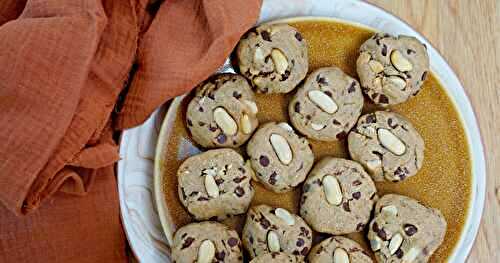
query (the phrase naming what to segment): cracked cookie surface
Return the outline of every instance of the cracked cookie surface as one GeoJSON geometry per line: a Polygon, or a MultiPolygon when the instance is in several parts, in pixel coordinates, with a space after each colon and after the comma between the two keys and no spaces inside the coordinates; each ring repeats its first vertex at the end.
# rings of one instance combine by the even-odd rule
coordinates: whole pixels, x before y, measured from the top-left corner
{"type": "Polygon", "coordinates": [[[258,111],[254,94],[247,80],[240,75],[234,74],[219,74],[211,77],[202,83],[196,88],[194,96],[188,105],[186,116],[186,120],[187,126],[194,141],[206,148],[227,147],[238,147],[248,140],[258,125],[258,121],[256,115],[258,111]]]}
{"type": "Polygon", "coordinates": [[[400,181],[417,174],[418,170],[422,167],[424,156],[424,141],[418,132],[408,120],[402,116],[392,112],[379,111],[361,116],[356,127],[348,134],[348,148],[352,159],[362,164],[375,181],[383,181],[385,180],[395,182],[400,181]]]}
{"type": "Polygon", "coordinates": [[[296,129],[308,137],[313,139],[325,141],[333,141],[345,138],[350,130],[355,124],[361,113],[363,106],[364,99],[358,81],[346,74],[336,67],[324,67],[316,70],[310,74],[302,85],[298,88],[297,92],[290,101],[289,108],[289,114],[291,122],[296,129]]]}
{"type": "Polygon", "coordinates": [[[275,208],[265,205],[259,205],[250,208],[248,212],[247,217],[243,231],[242,236],[243,245],[249,253],[252,258],[264,254],[271,252],[283,252],[303,258],[307,255],[311,247],[312,241],[312,231],[302,218],[281,208],[275,208]]]}
{"type": "Polygon", "coordinates": [[[308,257],[308,262],[313,263],[329,263],[333,262],[354,263],[369,263],[373,262],[369,255],[368,255],[358,243],[348,238],[341,236],[334,236],[325,240],[313,247],[308,257]]]}
{"type": "Polygon", "coordinates": [[[389,194],[382,197],[376,204],[374,217],[369,225],[368,237],[371,247],[374,252],[378,262],[427,262],[432,254],[439,246],[443,242],[447,225],[443,216],[439,210],[427,207],[416,200],[402,195],[389,194]]]}
{"type": "Polygon", "coordinates": [[[241,246],[241,242],[236,231],[230,229],[221,223],[207,221],[199,223],[192,223],[182,227],[175,232],[173,243],[171,247],[172,251],[172,262],[181,263],[204,262],[223,262],[238,263],[243,261],[241,246]]]}
{"type": "Polygon", "coordinates": [[[251,168],[247,167],[241,155],[231,149],[214,149],[191,157],[185,160],[177,171],[179,200],[193,217],[198,220],[221,220],[233,215],[245,213],[254,195],[254,190],[251,184],[252,173],[251,168]]]}
{"type": "Polygon", "coordinates": [[[376,197],[376,190],[375,185],[370,176],[366,173],[361,165],[353,161],[337,158],[325,157],[314,166],[303,186],[303,191],[300,203],[300,214],[309,224],[315,231],[337,235],[363,231],[369,220],[376,197]]]}
{"type": "Polygon", "coordinates": [[[291,126],[286,123],[278,123],[271,122],[260,126],[248,143],[247,150],[253,170],[255,171],[256,179],[262,183],[265,187],[275,192],[286,192],[291,190],[304,180],[313,165],[314,159],[313,153],[306,138],[300,137],[296,134],[291,126]]]}
{"type": "Polygon", "coordinates": [[[294,28],[286,24],[265,24],[250,30],[240,41],[236,51],[240,73],[247,77],[258,92],[265,93],[287,93],[294,89],[306,76],[308,69],[308,60],[307,45],[301,34],[294,28]]]}
{"type": "Polygon", "coordinates": [[[416,95],[420,90],[429,70],[429,58],[426,47],[415,37],[401,35],[397,37],[382,33],[377,33],[363,44],[360,48],[360,54],[356,63],[358,75],[364,92],[374,103],[384,106],[398,104],[406,101],[411,97],[416,95]]]}

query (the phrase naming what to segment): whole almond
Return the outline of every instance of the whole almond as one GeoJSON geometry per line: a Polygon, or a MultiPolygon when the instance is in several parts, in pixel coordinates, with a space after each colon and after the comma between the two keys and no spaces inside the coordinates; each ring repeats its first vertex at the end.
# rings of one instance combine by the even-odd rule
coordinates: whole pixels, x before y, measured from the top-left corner
{"type": "Polygon", "coordinates": [[[323,92],[319,90],[312,90],[308,92],[308,95],[309,99],[321,109],[326,112],[330,114],[332,114],[336,112],[338,108],[338,106],[332,98],[323,92]]]}
{"type": "Polygon", "coordinates": [[[213,113],[215,122],[222,130],[224,134],[229,135],[231,136],[236,134],[238,129],[238,127],[236,123],[229,113],[223,108],[219,107],[215,109],[213,113]]]}
{"type": "Polygon", "coordinates": [[[278,134],[271,134],[270,138],[270,142],[278,158],[283,164],[287,165],[291,163],[293,156],[291,148],[286,139],[282,136],[278,134]]]}
{"type": "Polygon", "coordinates": [[[377,132],[378,138],[381,144],[387,149],[394,154],[399,156],[404,154],[406,150],[406,147],[404,143],[395,135],[390,131],[388,129],[380,128],[377,132]]]}
{"type": "Polygon", "coordinates": [[[269,231],[267,235],[267,245],[270,252],[279,252],[281,249],[279,240],[279,236],[273,231],[269,231]]]}
{"type": "Polygon", "coordinates": [[[288,67],[288,62],[286,57],[283,53],[283,52],[278,49],[273,49],[271,52],[271,57],[274,63],[276,71],[279,74],[284,74],[288,67]]]}
{"type": "Polygon", "coordinates": [[[291,226],[295,224],[295,220],[292,214],[289,213],[286,209],[280,208],[276,208],[275,211],[275,215],[280,218],[284,221],[285,221],[287,225],[291,226]]]}
{"type": "Polygon", "coordinates": [[[207,192],[210,197],[217,198],[219,195],[219,189],[213,176],[209,175],[205,175],[204,182],[205,188],[207,192]]]}
{"type": "Polygon", "coordinates": [[[244,134],[250,134],[252,131],[252,124],[248,115],[244,114],[243,115],[240,120],[240,125],[244,134]]]}
{"type": "Polygon", "coordinates": [[[350,262],[348,253],[347,253],[345,249],[339,247],[334,250],[333,259],[333,263],[348,263],[350,262]]]}
{"type": "Polygon", "coordinates": [[[211,240],[204,240],[201,244],[198,250],[198,252],[197,263],[209,263],[213,261],[215,254],[215,246],[211,240]]]}
{"type": "Polygon", "coordinates": [[[390,58],[391,62],[396,69],[401,72],[411,71],[413,69],[413,65],[411,63],[400,51],[396,50],[395,50],[391,53],[390,58]]]}
{"type": "Polygon", "coordinates": [[[383,71],[384,70],[384,66],[379,62],[375,60],[372,60],[368,62],[369,65],[371,70],[376,74],[377,74],[383,71]]]}
{"type": "Polygon", "coordinates": [[[401,234],[397,233],[391,239],[388,246],[390,254],[392,255],[396,253],[396,252],[399,248],[401,245],[403,241],[403,236],[402,238],[401,234]]]}
{"type": "Polygon", "coordinates": [[[397,215],[397,210],[396,206],[392,205],[388,205],[390,206],[386,206],[381,209],[381,212],[384,213],[384,212],[387,213],[391,214],[395,216],[397,215]]]}
{"type": "Polygon", "coordinates": [[[334,176],[328,175],[323,178],[322,183],[323,183],[323,187],[326,199],[330,204],[335,205],[340,205],[342,201],[342,191],[340,185],[338,181],[334,176]]]}

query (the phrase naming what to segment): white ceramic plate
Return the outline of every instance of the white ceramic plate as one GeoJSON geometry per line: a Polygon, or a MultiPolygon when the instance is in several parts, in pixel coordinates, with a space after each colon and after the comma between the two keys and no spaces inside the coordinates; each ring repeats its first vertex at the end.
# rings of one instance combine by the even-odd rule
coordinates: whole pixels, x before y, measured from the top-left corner
{"type": "MultiPolygon", "coordinates": [[[[469,144],[469,148],[472,161],[472,189],[469,210],[463,233],[451,257],[448,262],[464,262],[473,244],[479,226],[483,208],[485,195],[485,162],[482,143],[474,112],[462,86],[450,67],[426,39],[401,20],[383,10],[364,2],[353,0],[287,0],[285,5],[281,0],[264,0],[258,23],[285,18],[303,16],[315,16],[335,18],[346,22],[367,26],[379,31],[383,31],[394,34],[414,35],[427,45],[431,63],[431,69],[439,78],[454,103],[461,118],[469,144]]],[[[166,107],[164,106],[153,114],[143,125],[123,132],[120,147],[120,153],[121,159],[118,164],[118,181],[121,211],[124,228],[131,247],[136,257],[142,262],[169,262],[169,254],[168,241],[163,232],[162,226],[168,228],[167,222],[161,222],[158,213],[155,198],[164,198],[160,191],[156,191],[156,196],[153,182],[155,147],[166,107]]],[[[168,123],[174,119],[168,113],[164,125],[168,131],[168,123]]],[[[176,98],[172,103],[173,107],[180,102],[180,98],[176,98]]],[[[160,212],[165,209],[161,204],[158,208],[160,212]]],[[[197,151],[193,147],[187,151],[197,151]]],[[[171,154],[180,154],[175,151],[171,154]]]]}

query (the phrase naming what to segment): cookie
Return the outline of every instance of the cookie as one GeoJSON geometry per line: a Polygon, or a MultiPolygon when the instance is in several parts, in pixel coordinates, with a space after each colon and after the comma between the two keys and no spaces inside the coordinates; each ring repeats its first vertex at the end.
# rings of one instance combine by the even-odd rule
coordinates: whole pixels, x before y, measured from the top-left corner
{"type": "Polygon", "coordinates": [[[397,37],[392,36],[388,34],[377,33],[360,46],[360,54],[356,63],[358,75],[364,92],[374,103],[384,106],[398,104],[406,101],[411,97],[416,95],[420,90],[427,76],[429,69],[429,55],[428,57],[426,46],[414,37],[401,35],[397,37]]]}
{"type": "Polygon", "coordinates": [[[178,229],[174,237],[173,243],[171,247],[172,251],[171,256],[172,262],[181,263],[189,263],[196,262],[200,263],[221,262],[243,262],[243,258],[241,248],[241,242],[236,231],[230,229],[225,225],[215,222],[206,221],[199,223],[192,223],[178,229]]]}
{"type": "Polygon", "coordinates": [[[222,147],[238,147],[247,141],[258,125],[258,121],[256,115],[258,110],[253,91],[245,78],[236,74],[220,74],[212,77],[198,86],[193,97],[188,106],[186,116],[187,127],[189,130],[194,141],[203,147],[209,148],[222,147]]]}
{"type": "Polygon", "coordinates": [[[247,154],[249,155],[252,167],[256,174],[256,179],[260,181],[265,187],[275,192],[285,192],[291,190],[305,179],[314,162],[314,156],[307,140],[298,136],[293,130],[291,126],[286,123],[277,124],[272,122],[263,125],[258,129],[249,141],[247,145],[247,154]]]}
{"type": "Polygon", "coordinates": [[[408,197],[394,194],[390,194],[382,197],[376,204],[374,218],[371,222],[369,228],[368,237],[371,247],[374,252],[378,262],[427,262],[430,257],[443,241],[445,235],[447,224],[442,214],[436,209],[430,208],[423,205],[418,201],[408,197]]]}
{"type": "Polygon", "coordinates": [[[361,165],[353,161],[337,158],[325,157],[314,166],[303,186],[303,191],[301,199],[300,214],[304,219],[315,231],[325,233],[338,235],[362,231],[369,221],[371,213],[376,197],[376,190],[375,185],[370,176],[366,173],[361,165]]]}
{"type": "Polygon", "coordinates": [[[424,155],[424,141],[418,132],[408,120],[402,116],[396,113],[381,111],[376,112],[364,115],[360,118],[355,129],[350,132],[348,136],[348,147],[352,159],[361,163],[372,177],[376,181],[388,181],[397,182],[415,175],[422,166],[424,155]]]}
{"type": "Polygon", "coordinates": [[[303,262],[303,260],[296,256],[288,254],[281,252],[273,252],[269,253],[263,254],[257,257],[250,261],[252,263],[268,263],[272,262],[281,263],[296,263],[303,262]]]}
{"type": "Polygon", "coordinates": [[[214,149],[191,157],[185,160],[179,168],[177,172],[179,197],[183,205],[194,218],[198,220],[221,220],[233,215],[245,213],[254,195],[254,190],[251,184],[252,173],[251,168],[246,166],[242,157],[235,151],[231,149],[214,149]]]}
{"type": "Polygon", "coordinates": [[[310,74],[305,81],[298,89],[289,104],[289,114],[292,125],[300,132],[310,138],[323,141],[333,141],[345,138],[350,130],[355,124],[361,113],[363,106],[364,99],[358,82],[353,78],[349,76],[336,67],[326,67],[318,69],[310,74]]]}
{"type": "Polygon", "coordinates": [[[283,208],[275,208],[265,205],[258,205],[250,208],[248,212],[242,235],[243,245],[249,253],[252,258],[270,252],[283,252],[297,256],[302,257],[306,256],[311,248],[312,240],[312,231],[302,218],[297,215],[292,214],[283,208]]]}
{"type": "Polygon", "coordinates": [[[239,68],[240,73],[247,77],[258,92],[265,93],[287,93],[294,89],[305,77],[308,71],[308,59],[307,46],[306,42],[298,31],[294,28],[286,24],[265,24],[257,27],[249,31],[240,41],[236,51],[239,68]]]}
{"type": "Polygon", "coordinates": [[[339,263],[369,263],[373,262],[372,260],[358,243],[348,238],[341,236],[333,236],[323,241],[315,246],[311,251],[308,257],[308,262],[313,263],[332,263],[330,262],[339,263]]]}

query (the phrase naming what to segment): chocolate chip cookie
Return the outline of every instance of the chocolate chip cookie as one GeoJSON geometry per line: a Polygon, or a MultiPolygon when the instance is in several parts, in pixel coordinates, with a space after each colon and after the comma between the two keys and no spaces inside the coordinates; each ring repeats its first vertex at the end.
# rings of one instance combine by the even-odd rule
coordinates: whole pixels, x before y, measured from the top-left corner
{"type": "Polygon", "coordinates": [[[265,24],[257,27],[249,31],[240,41],[236,51],[240,73],[249,79],[258,92],[265,93],[287,93],[294,89],[306,76],[308,69],[308,59],[307,46],[306,42],[298,31],[294,28],[286,24],[265,24]]]}
{"type": "Polygon", "coordinates": [[[252,173],[251,168],[247,167],[244,162],[242,156],[232,149],[214,149],[191,157],[185,160],[177,171],[179,197],[183,205],[194,218],[198,220],[221,220],[233,215],[245,213],[254,195],[254,190],[251,184],[252,173]]]}
{"type": "Polygon", "coordinates": [[[357,60],[357,72],[359,76],[364,93],[376,104],[384,106],[398,104],[404,102],[419,92],[427,76],[429,69],[429,58],[426,47],[419,40],[414,37],[401,35],[396,37],[388,34],[377,33],[363,44],[360,48],[360,54],[357,60]]]}
{"type": "Polygon", "coordinates": [[[253,132],[258,127],[258,121],[256,115],[258,110],[253,91],[245,78],[236,74],[219,74],[210,78],[201,84],[196,88],[194,97],[190,102],[187,109],[186,118],[187,126],[194,141],[206,148],[225,147],[238,147],[248,140],[253,132]]]}
{"type": "Polygon", "coordinates": [[[172,246],[171,245],[172,252],[171,256],[172,262],[181,263],[189,263],[196,262],[200,263],[221,262],[243,262],[243,258],[241,248],[241,242],[236,231],[230,229],[221,223],[207,221],[199,223],[192,223],[179,229],[175,234],[172,246]]]}
{"type": "Polygon", "coordinates": [[[293,214],[282,208],[275,208],[265,205],[260,205],[249,208],[246,221],[242,235],[243,244],[252,258],[264,254],[272,252],[283,252],[297,256],[302,257],[306,256],[311,248],[312,240],[312,234],[311,230],[304,220],[298,216],[293,214]]]}
{"type": "Polygon", "coordinates": [[[366,173],[361,165],[353,161],[337,158],[325,157],[314,166],[303,186],[303,193],[301,199],[300,214],[315,231],[338,235],[362,231],[369,221],[371,212],[376,198],[376,190],[375,185],[370,176],[366,173]]]}
{"type": "Polygon", "coordinates": [[[348,138],[348,147],[352,159],[361,163],[367,170],[375,181],[388,181],[397,182],[415,175],[422,166],[424,155],[424,141],[418,132],[408,120],[399,114],[383,111],[376,112],[364,115],[360,118],[355,129],[350,132],[348,138]]]}
{"type": "Polygon", "coordinates": [[[315,246],[311,251],[308,257],[308,262],[313,263],[332,263],[330,262],[339,263],[369,263],[373,262],[372,260],[358,243],[348,238],[341,236],[333,236],[323,241],[315,246]]]}
{"type": "Polygon", "coordinates": [[[372,249],[375,253],[376,258],[378,262],[427,262],[430,257],[443,241],[445,234],[447,225],[445,220],[439,210],[427,207],[422,204],[418,201],[408,197],[394,194],[390,194],[382,197],[376,204],[374,218],[371,222],[369,228],[368,237],[372,249]]]}
{"type": "Polygon", "coordinates": [[[254,263],[268,263],[272,262],[281,263],[296,263],[303,262],[303,260],[299,257],[281,252],[273,252],[269,253],[263,254],[255,258],[251,261],[249,262],[254,263]]]}
{"type": "Polygon", "coordinates": [[[291,126],[286,123],[277,124],[272,122],[263,125],[258,129],[249,141],[247,145],[247,152],[250,158],[252,167],[256,174],[256,178],[267,188],[275,192],[285,192],[291,190],[305,179],[314,162],[314,156],[307,140],[298,136],[293,130],[291,126]]]}
{"type": "Polygon", "coordinates": [[[304,83],[300,86],[290,102],[289,107],[289,114],[291,122],[296,129],[309,138],[325,141],[333,141],[345,138],[350,130],[355,124],[361,113],[363,106],[364,99],[358,81],[346,74],[336,67],[326,67],[318,69],[310,74],[304,83]]]}

